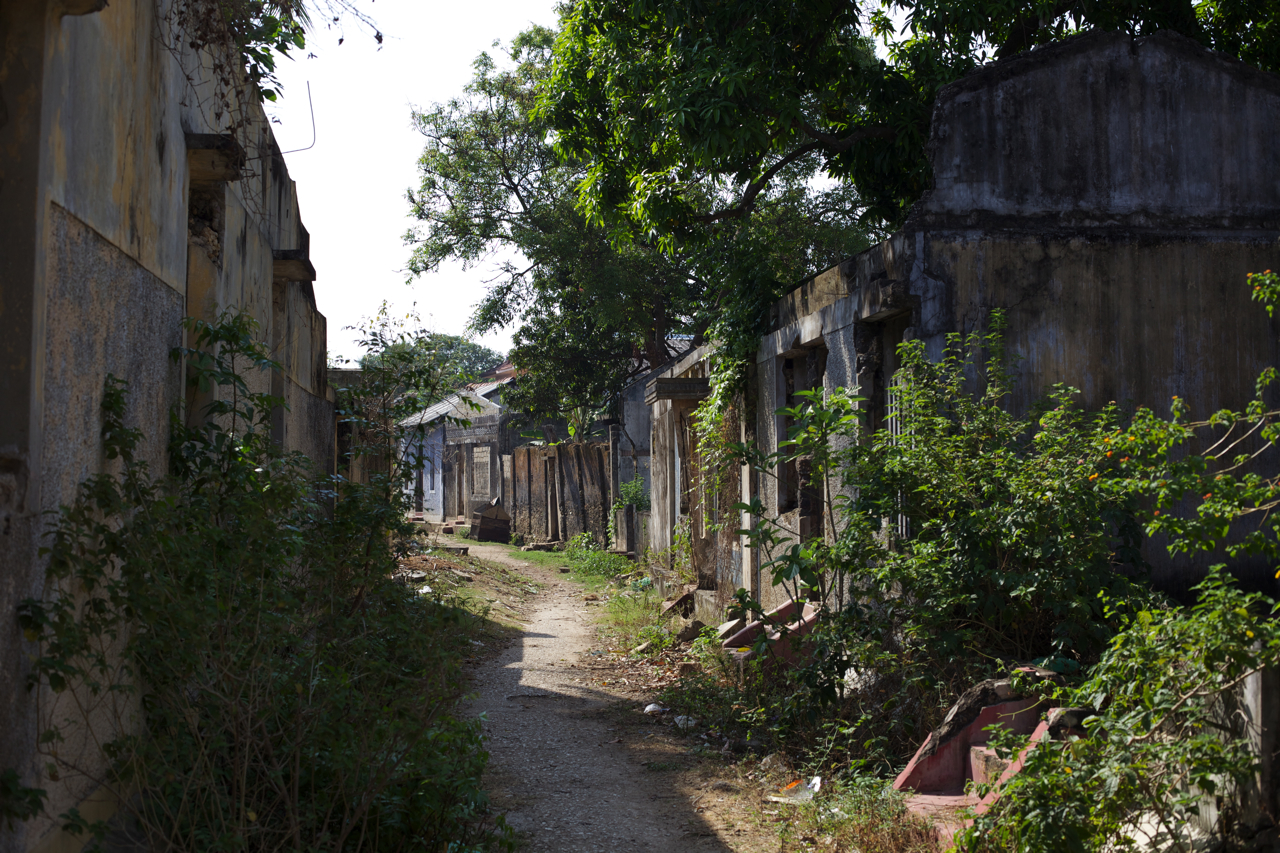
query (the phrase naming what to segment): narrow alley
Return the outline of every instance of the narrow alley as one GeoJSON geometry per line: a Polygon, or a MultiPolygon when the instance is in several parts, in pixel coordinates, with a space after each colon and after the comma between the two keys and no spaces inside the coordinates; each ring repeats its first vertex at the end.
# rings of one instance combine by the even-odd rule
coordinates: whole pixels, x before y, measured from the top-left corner
{"type": "Polygon", "coordinates": [[[666,727],[635,712],[641,705],[588,683],[589,677],[578,664],[599,650],[593,625],[594,615],[584,601],[581,587],[555,571],[521,561],[503,546],[469,543],[472,555],[508,565],[544,585],[522,635],[507,649],[478,669],[473,712],[484,715],[486,744],[491,756],[486,784],[496,808],[526,841],[528,851],[602,851],[606,853],[777,850],[777,841],[718,813],[713,805],[726,799],[718,790],[729,787],[724,782],[699,785],[686,780],[673,784],[671,772],[652,772],[644,765],[657,758],[656,752],[672,752],[666,727]]]}

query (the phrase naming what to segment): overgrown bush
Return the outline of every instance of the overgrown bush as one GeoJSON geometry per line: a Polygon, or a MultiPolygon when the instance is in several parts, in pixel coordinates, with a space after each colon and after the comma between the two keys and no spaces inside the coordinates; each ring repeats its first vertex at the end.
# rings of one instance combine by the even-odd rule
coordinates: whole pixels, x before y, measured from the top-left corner
{"type": "Polygon", "coordinates": [[[1037,744],[1027,754],[1023,770],[1006,783],[992,810],[981,816],[959,841],[965,851],[1132,850],[1156,840],[1188,850],[1196,820],[1215,834],[1231,836],[1241,804],[1233,795],[1256,796],[1255,783],[1260,766],[1261,723],[1239,705],[1239,685],[1262,667],[1280,665],[1280,606],[1269,598],[1235,589],[1218,568],[1196,589],[1198,601],[1193,607],[1139,611],[1117,636],[1083,685],[1059,690],[1055,705],[1090,709],[1081,735],[1037,744]]]}
{"type": "MultiPolygon", "coordinates": [[[[233,316],[215,326],[190,322],[198,348],[184,353],[193,380],[216,393],[206,421],[195,428],[173,421],[169,474],[155,476],[136,452],[141,435],[124,424],[128,388],[108,377],[103,403],[103,448],[116,470],[90,478],[59,517],[50,542],[46,593],[21,605],[21,623],[34,650],[31,683],[40,698],[40,748],[50,780],[79,775],[118,794],[155,850],[475,850],[508,845],[505,831],[486,824],[486,799],[479,782],[486,759],[477,722],[456,717],[455,704],[463,685],[459,662],[472,619],[465,611],[417,595],[394,582],[393,530],[404,510],[386,499],[394,490],[339,481],[320,492],[303,456],[281,452],[269,439],[269,415],[282,401],[249,391],[245,370],[273,368],[250,320],[233,316]]],[[[73,811],[63,819],[71,827],[103,834],[73,811]]]]}
{"type": "MultiPolygon", "coordinates": [[[[1102,602],[1145,602],[1135,494],[1107,484],[1121,473],[1108,443],[1125,418],[1115,406],[1087,415],[1073,403],[1074,389],[1056,387],[1046,401],[1022,416],[1006,410],[1012,382],[1002,351],[1003,318],[996,314],[989,333],[951,337],[942,359],[932,363],[918,340],[902,345],[894,389],[896,428],[866,433],[856,397],[845,392],[799,394],[800,402],[782,412],[793,425],[779,452],[767,455],[740,445],[739,452],[762,475],[774,477],[789,464],[821,509],[822,526],[805,540],[756,501],[748,508],[760,521],[750,533],[773,580],[798,601],[812,601],[824,612],[817,629],[805,638],[810,663],[771,688],[766,705],[779,733],[813,737],[827,718],[847,721],[847,756],[887,770],[905,760],[954,699],[973,682],[1033,659],[1070,666],[1094,661],[1118,626],[1118,614],[1106,611],[1102,602]]],[[[742,610],[760,612],[757,604],[740,595],[742,610]]]]}
{"type": "MultiPolygon", "coordinates": [[[[1280,660],[1275,601],[1231,587],[1220,566],[1194,591],[1198,603],[1186,610],[1149,590],[1138,548],[1144,535],[1162,534],[1173,552],[1219,551],[1231,558],[1280,559],[1275,509],[1280,506],[1280,479],[1255,465],[1280,436],[1280,422],[1264,396],[1278,374],[1270,368],[1259,378],[1257,399],[1244,409],[1189,422],[1184,401],[1175,398],[1167,418],[1146,409],[1082,413],[1070,388],[1056,387],[1045,402],[1020,417],[1004,407],[1011,381],[1002,350],[1003,319],[997,315],[988,334],[951,338],[941,362],[929,362],[919,342],[903,344],[894,389],[894,428],[867,433],[850,394],[800,394],[801,403],[782,412],[794,425],[780,452],[766,455],[741,446],[738,453],[766,477],[791,463],[822,510],[822,531],[804,539],[757,503],[747,508],[760,520],[751,533],[775,584],[824,611],[817,629],[803,640],[809,664],[765,678],[689,680],[666,697],[673,707],[720,727],[772,738],[806,763],[897,770],[963,689],[1016,663],[1036,661],[1065,672],[1087,672],[1082,686],[1062,688],[1055,702],[1093,707],[1086,737],[1040,746],[965,842],[969,850],[1120,849],[1143,826],[1184,843],[1192,818],[1227,832],[1258,768],[1257,725],[1239,705],[1242,680],[1280,660]]],[[[1280,277],[1267,273],[1250,277],[1255,297],[1271,311],[1280,297],[1280,277]]],[[[740,607],[758,614],[760,607],[740,592],[740,607]]]]}
{"type": "MultiPolygon", "coordinates": [[[[1024,769],[1005,786],[994,808],[962,840],[966,851],[1040,850],[1050,839],[1063,850],[1132,849],[1157,837],[1172,849],[1189,849],[1194,826],[1238,842],[1239,821],[1260,793],[1255,787],[1262,760],[1260,723],[1243,703],[1242,683],[1260,669],[1280,665],[1280,606],[1271,597],[1237,590],[1219,563],[1195,590],[1193,607],[1142,608],[1129,617],[1083,685],[1060,691],[1056,702],[1094,710],[1084,723],[1086,735],[1036,746],[1028,755],[1024,769]]],[[[1274,511],[1280,504],[1280,480],[1275,473],[1274,444],[1280,436],[1279,413],[1268,405],[1265,394],[1278,375],[1272,367],[1259,376],[1256,399],[1242,412],[1221,411],[1202,421],[1188,421],[1186,403],[1174,397],[1169,419],[1140,409],[1125,429],[1107,436],[1108,456],[1118,460],[1116,473],[1102,487],[1146,500],[1141,519],[1147,532],[1166,535],[1171,552],[1221,552],[1232,558],[1261,557],[1274,565],[1280,555],[1280,538],[1274,511]],[[1261,473],[1254,462],[1269,457],[1261,473]]],[[[1249,276],[1254,296],[1272,314],[1280,295],[1280,276],[1268,272],[1249,276]]]]}
{"type": "Polygon", "coordinates": [[[635,570],[635,564],[624,556],[603,550],[598,546],[590,534],[583,532],[571,538],[565,547],[564,553],[574,573],[587,577],[605,579],[612,578],[627,574],[635,570]]]}
{"type": "Polygon", "coordinates": [[[633,479],[621,482],[619,486],[619,499],[622,504],[634,506],[638,511],[650,511],[650,494],[642,475],[638,473],[633,479]]]}

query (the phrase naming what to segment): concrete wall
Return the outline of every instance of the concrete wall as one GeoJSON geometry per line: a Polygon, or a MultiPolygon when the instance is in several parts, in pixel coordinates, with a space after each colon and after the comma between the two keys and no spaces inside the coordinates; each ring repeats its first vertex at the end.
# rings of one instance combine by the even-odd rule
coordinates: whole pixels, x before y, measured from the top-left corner
{"type": "MultiPolygon", "coordinates": [[[[778,389],[782,360],[822,347],[825,351],[824,388],[857,387],[880,408],[896,341],[918,337],[935,357],[941,354],[947,334],[982,330],[994,308],[1008,312],[1007,340],[1018,378],[1012,405],[1022,411],[1060,382],[1078,388],[1082,406],[1093,410],[1112,402],[1166,412],[1172,395],[1183,397],[1197,417],[1224,408],[1242,408],[1253,398],[1257,374],[1280,358],[1277,323],[1250,299],[1246,273],[1280,266],[1280,157],[1272,141],[1280,112],[1280,81],[1170,35],[1135,40],[1114,34],[1092,34],[984,69],[942,91],[936,105],[931,144],[936,186],[918,205],[902,233],[802,284],[775,305],[757,358],[759,443],[774,450],[784,429],[773,412],[783,404],[778,389]]],[[[1199,579],[1207,559],[1170,558],[1158,542],[1147,548],[1157,584],[1177,594],[1199,579]]],[[[1238,574],[1276,593],[1268,567],[1237,564],[1238,574]]],[[[768,481],[759,486],[766,506],[778,511],[777,489],[768,481]]]]}
{"type": "MultiPolygon", "coordinates": [[[[708,346],[691,350],[672,364],[649,375],[649,388],[651,435],[651,509],[648,520],[648,547],[651,559],[674,577],[686,573],[702,590],[715,591],[724,601],[740,586],[755,589],[749,553],[743,551],[741,538],[736,535],[740,520],[730,508],[743,497],[740,471],[705,472],[698,450],[694,424],[694,412],[706,393],[694,387],[672,393],[658,390],[660,380],[688,380],[706,385],[713,348],[708,346]]],[[[725,425],[735,439],[740,438],[738,412],[731,412],[725,425]]]]}
{"type": "Polygon", "coordinates": [[[598,544],[604,544],[608,535],[610,497],[608,444],[600,442],[581,442],[544,446],[524,446],[515,448],[510,456],[512,467],[510,499],[508,505],[513,531],[531,542],[565,542],[582,533],[588,533],[598,544]]]}
{"type": "MultiPolygon", "coordinates": [[[[0,662],[0,768],[17,768],[26,783],[47,788],[52,815],[81,803],[90,819],[109,813],[111,803],[89,798],[94,784],[70,773],[57,782],[45,778],[33,750],[37,725],[35,699],[24,687],[28,647],[14,622],[17,603],[43,590],[43,563],[37,553],[48,522],[41,514],[71,501],[78,483],[105,468],[99,444],[101,389],[108,373],[129,382],[127,421],[144,432],[142,454],[162,471],[169,410],[184,400],[183,381],[168,352],[184,342],[180,321],[185,314],[213,320],[224,310],[248,310],[283,367],[276,375],[252,376],[254,387],[279,393],[291,407],[276,414],[274,432],[286,448],[305,451],[322,471],[332,468],[332,403],[325,379],[325,324],[311,294],[306,232],[298,217],[296,194],[262,111],[254,104],[233,108],[241,125],[229,128],[232,113],[216,114],[205,70],[163,42],[175,34],[157,17],[155,0],[113,0],[109,6],[88,0],[35,0],[0,4],[0,266],[0,662]]],[[[73,843],[48,823],[36,822],[9,832],[0,827],[0,850],[65,849],[73,843]]]]}
{"type": "Polygon", "coordinates": [[[442,522],[445,518],[444,436],[447,426],[442,423],[435,423],[425,428],[408,441],[404,451],[409,459],[422,458],[422,469],[420,475],[415,475],[404,488],[413,508],[419,489],[421,493],[421,511],[423,521],[442,522]]]}
{"type": "Polygon", "coordinates": [[[651,488],[650,477],[650,454],[651,414],[649,405],[645,401],[645,392],[649,378],[647,374],[626,387],[620,395],[620,438],[617,464],[619,482],[632,481],[638,475],[642,478],[647,488],[651,488]]]}
{"type": "MultiPolygon", "coordinates": [[[[947,335],[984,329],[994,308],[1008,313],[1007,345],[1019,375],[1012,406],[1023,411],[1059,382],[1078,387],[1082,406],[1093,410],[1112,402],[1166,412],[1172,395],[1183,397],[1197,416],[1248,404],[1261,370],[1280,361],[1280,326],[1250,299],[1246,273],[1280,267],[1280,151],[1273,143],[1280,116],[1280,80],[1209,52],[1175,35],[1136,39],[1114,34],[1090,34],[985,68],[939,93],[929,148],[936,184],[914,209],[906,227],[883,243],[800,284],[772,307],[747,396],[741,403],[743,438],[772,453],[785,436],[786,424],[776,411],[788,404],[788,393],[805,388],[858,388],[866,397],[873,428],[880,426],[898,342],[918,337],[934,357],[941,356],[947,335]]],[[[669,548],[689,484],[680,459],[686,439],[678,401],[658,400],[651,406],[653,502],[649,536],[654,550],[669,548]]],[[[769,513],[799,534],[819,521],[777,479],[742,472],[741,497],[759,496],[769,513]]],[[[1155,541],[1146,548],[1159,586],[1178,594],[1198,580],[1211,557],[1172,559],[1155,541]]],[[[742,583],[768,606],[782,603],[781,593],[755,573],[766,557],[746,550],[738,556],[742,583]]],[[[1278,593],[1272,567],[1237,563],[1236,572],[1254,585],[1278,593]]],[[[741,542],[723,541],[694,559],[728,565],[741,542]]],[[[672,377],[696,375],[698,355],[660,374],[672,377]]]]}
{"type": "Polygon", "coordinates": [[[1175,222],[1182,228],[1276,228],[1280,223],[1280,150],[1273,141],[1280,116],[1280,79],[1200,47],[1189,39],[1166,33],[1136,40],[1120,33],[1093,33],[988,66],[942,90],[936,103],[929,151],[935,186],[914,212],[921,223],[1003,217],[1015,228],[1058,226],[1160,228],[1175,222]]]}

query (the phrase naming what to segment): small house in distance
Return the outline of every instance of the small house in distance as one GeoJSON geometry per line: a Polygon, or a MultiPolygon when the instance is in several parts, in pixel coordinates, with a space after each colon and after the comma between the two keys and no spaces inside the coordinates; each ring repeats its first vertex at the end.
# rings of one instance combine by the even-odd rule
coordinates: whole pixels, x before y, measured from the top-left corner
{"type": "MultiPolygon", "coordinates": [[[[408,466],[413,472],[412,478],[403,485],[410,500],[410,513],[420,521],[441,522],[446,521],[446,506],[456,507],[456,500],[450,501],[447,491],[458,488],[457,477],[447,477],[445,472],[454,470],[454,465],[446,460],[447,437],[450,429],[463,429],[456,421],[474,421],[484,418],[497,418],[501,413],[501,407],[481,395],[468,391],[463,391],[448,397],[425,410],[401,421],[406,437],[400,450],[408,466]]],[[[478,481],[487,485],[490,481],[489,470],[484,470],[478,481]]]]}

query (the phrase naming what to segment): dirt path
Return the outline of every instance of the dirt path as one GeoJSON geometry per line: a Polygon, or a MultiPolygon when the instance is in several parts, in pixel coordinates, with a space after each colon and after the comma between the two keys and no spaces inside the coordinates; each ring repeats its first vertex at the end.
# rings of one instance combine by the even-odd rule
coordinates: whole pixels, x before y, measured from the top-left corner
{"type": "Polygon", "coordinates": [[[469,543],[473,555],[511,566],[546,586],[535,598],[524,633],[510,648],[478,668],[473,712],[485,714],[484,727],[491,759],[486,781],[495,805],[527,842],[523,850],[628,853],[634,851],[711,853],[736,849],[721,838],[727,828],[712,825],[697,803],[708,794],[674,788],[669,774],[648,772],[635,748],[660,737],[662,727],[638,715],[617,712],[618,697],[587,686],[588,676],[577,664],[594,650],[593,618],[578,587],[562,575],[521,561],[503,547],[469,543]]]}

